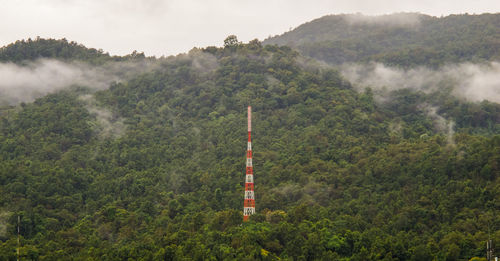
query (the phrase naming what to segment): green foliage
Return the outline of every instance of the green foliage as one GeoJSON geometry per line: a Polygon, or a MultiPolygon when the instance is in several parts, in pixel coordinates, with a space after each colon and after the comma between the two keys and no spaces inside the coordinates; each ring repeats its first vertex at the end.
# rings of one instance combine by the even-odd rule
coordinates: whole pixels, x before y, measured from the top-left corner
{"type": "Polygon", "coordinates": [[[500,155],[500,138],[498,130],[498,103],[466,103],[451,99],[441,111],[458,123],[451,144],[416,105],[422,102],[435,103],[434,96],[402,91],[392,93],[394,102],[383,106],[376,103],[371,90],[359,94],[334,70],[305,65],[299,54],[288,47],[262,46],[257,40],[231,48],[208,48],[161,60],[156,69],[93,94],[100,105],[123,117],[126,128],[122,136],[101,138],[94,130],[98,115],[90,114],[79,95],[89,95],[89,90],[73,89],[48,95],[32,103],[0,109],[0,214],[7,232],[0,239],[0,260],[15,260],[17,215],[21,216],[21,255],[23,260],[247,260],[464,260],[483,255],[489,232],[495,243],[500,241],[500,155]],[[258,213],[242,225],[242,207],[246,138],[246,107],[249,103],[254,109],[253,141],[257,207],[258,213]],[[401,124],[400,129],[394,128],[395,120],[401,124]]]}
{"type": "Polygon", "coordinates": [[[340,64],[348,62],[361,62],[376,61],[393,66],[412,67],[422,65],[437,67],[448,63],[490,61],[500,58],[500,51],[498,47],[500,42],[500,14],[465,15],[452,15],[441,18],[412,13],[406,13],[374,17],[367,17],[360,15],[329,15],[304,24],[289,32],[265,40],[264,44],[275,44],[292,46],[296,48],[303,54],[333,64],[340,64]]]}
{"type": "Polygon", "coordinates": [[[117,56],[111,56],[100,49],[88,48],[73,41],[69,42],[64,38],[59,40],[53,39],[46,39],[38,37],[34,40],[30,39],[24,40],[19,40],[14,43],[8,45],[0,48],[0,62],[7,62],[22,63],[27,60],[34,60],[42,58],[53,58],[63,60],[77,60],[89,62],[93,64],[101,64],[110,61],[116,61],[145,58],[144,53],[139,53],[135,51],[131,54],[123,57],[117,56]]]}
{"type": "Polygon", "coordinates": [[[242,44],[238,41],[237,36],[233,35],[229,35],[224,41],[224,46],[225,48],[229,48],[234,47],[240,44],[242,44]]]}

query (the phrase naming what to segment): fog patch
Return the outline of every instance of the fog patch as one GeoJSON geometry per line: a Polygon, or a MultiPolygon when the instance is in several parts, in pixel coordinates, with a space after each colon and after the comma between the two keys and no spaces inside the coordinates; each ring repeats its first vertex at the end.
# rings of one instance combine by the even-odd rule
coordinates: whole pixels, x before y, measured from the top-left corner
{"type": "Polygon", "coordinates": [[[218,64],[217,59],[214,55],[210,54],[211,53],[204,52],[198,49],[192,49],[188,54],[188,55],[192,60],[192,67],[197,70],[203,72],[209,72],[214,71],[218,68],[218,64]]]}
{"type": "Polygon", "coordinates": [[[88,94],[89,95],[83,95],[79,97],[79,100],[84,101],[85,107],[93,117],[95,117],[96,121],[93,125],[94,129],[97,133],[99,137],[104,138],[119,138],[124,134],[126,130],[126,126],[123,118],[119,117],[106,108],[99,107],[96,101],[92,95],[88,94]]]}
{"type": "Polygon", "coordinates": [[[111,82],[120,82],[146,70],[150,70],[154,63],[146,59],[142,61],[110,62],[96,66],[81,62],[68,62],[52,59],[38,59],[40,60],[26,62],[22,65],[11,63],[0,63],[0,104],[7,105],[15,105],[22,102],[30,102],[47,94],[54,92],[76,85],[88,87],[97,90],[102,90],[108,88],[111,82]]]}
{"type": "Polygon", "coordinates": [[[333,70],[337,68],[321,60],[316,59],[303,56],[298,56],[295,60],[296,64],[301,68],[307,71],[312,72],[317,72],[323,70],[333,70]]]}
{"type": "Polygon", "coordinates": [[[393,121],[389,123],[388,129],[391,134],[397,136],[402,135],[403,126],[401,122],[402,121],[393,121]]]}
{"type": "Polygon", "coordinates": [[[198,48],[192,48],[188,53],[184,53],[174,56],[169,56],[168,58],[162,59],[162,65],[165,66],[181,63],[190,65],[192,69],[196,70],[197,72],[204,73],[209,73],[215,71],[219,66],[217,59],[217,57],[213,55],[198,48]]]}
{"type": "Polygon", "coordinates": [[[451,119],[448,123],[447,127],[448,127],[446,134],[447,138],[447,143],[451,145],[455,145],[454,136],[455,132],[454,130],[455,126],[455,122],[452,120],[451,119]]]}
{"type": "Polygon", "coordinates": [[[484,64],[477,64],[467,63],[444,66],[443,68],[433,70],[426,67],[419,67],[407,70],[394,67],[389,67],[379,63],[342,65],[341,72],[344,77],[353,83],[355,88],[362,90],[369,87],[379,93],[403,89],[411,89],[429,94],[443,88],[453,88],[452,94],[458,97],[474,102],[479,102],[485,100],[493,102],[500,103],[500,63],[496,62],[491,62],[484,64]]]}
{"type": "Polygon", "coordinates": [[[500,103],[500,62],[492,62],[487,65],[462,64],[457,68],[449,68],[448,74],[454,74],[455,77],[460,79],[459,83],[463,82],[454,90],[454,94],[460,96],[464,97],[472,101],[477,101],[488,100],[494,102],[500,103]]]}
{"type": "Polygon", "coordinates": [[[409,27],[416,27],[420,25],[422,14],[416,13],[398,13],[387,15],[370,16],[358,13],[356,14],[348,14],[343,16],[344,20],[351,25],[381,25],[386,26],[409,27]]]}
{"type": "Polygon", "coordinates": [[[273,76],[269,74],[265,74],[266,80],[269,86],[279,85],[281,82],[281,81],[277,79],[273,76]]]}
{"type": "Polygon", "coordinates": [[[7,222],[9,217],[11,216],[11,212],[4,211],[0,211],[0,238],[3,237],[5,238],[7,234],[7,228],[8,222],[7,222]]]}
{"type": "Polygon", "coordinates": [[[447,139],[447,143],[453,145],[455,144],[453,139],[455,122],[452,120],[448,120],[446,119],[442,116],[437,113],[438,109],[438,107],[429,105],[427,104],[423,104],[419,106],[422,111],[425,112],[428,117],[433,120],[434,124],[434,128],[439,132],[443,133],[446,137],[447,139]]]}
{"type": "Polygon", "coordinates": [[[301,198],[303,193],[302,189],[303,188],[296,184],[284,184],[271,189],[271,192],[280,195],[282,198],[287,199],[293,201],[297,201],[301,198]]]}

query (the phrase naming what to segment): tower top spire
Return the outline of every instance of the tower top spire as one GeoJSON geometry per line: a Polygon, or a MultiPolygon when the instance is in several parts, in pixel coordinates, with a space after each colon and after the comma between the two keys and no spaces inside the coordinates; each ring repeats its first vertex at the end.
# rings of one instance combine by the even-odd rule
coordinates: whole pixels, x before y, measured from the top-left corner
{"type": "Polygon", "coordinates": [[[251,132],[251,106],[248,106],[248,114],[247,112],[248,118],[248,131],[251,132]]]}

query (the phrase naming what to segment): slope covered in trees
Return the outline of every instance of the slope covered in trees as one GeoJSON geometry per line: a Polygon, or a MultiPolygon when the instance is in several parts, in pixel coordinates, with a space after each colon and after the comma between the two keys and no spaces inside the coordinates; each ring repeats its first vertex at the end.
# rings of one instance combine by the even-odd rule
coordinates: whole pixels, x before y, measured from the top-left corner
{"type": "Polygon", "coordinates": [[[157,60],[159,66],[128,81],[112,84],[109,89],[96,92],[85,86],[74,87],[45,96],[32,103],[3,107],[0,116],[0,260],[16,260],[16,217],[21,216],[21,254],[23,259],[46,260],[255,260],[467,260],[474,256],[484,256],[487,234],[500,243],[500,167],[499,104],[465,102],[443,91],[427,94],[403,90],[391,92],[391,102],[377,103],[371,90],[358,92],[334,70],[316,66],[313,61],[308,62],[289,47],[263,46],[256,40],[246,44],[228,42],[224,48],[193,49],[189,54],[157,60]],[[246,141],[245,110],[250,103],[254,109],[253,140],[257,211],[249,223],[241,224],[246,141]],[[456,122],[455,133],[444,132],[435,126],[436,119],[429,116],[421,104],[435,105],[444,103],[437,112],[456,122]],[[113,135],[104,135],[107,127],[113,135]]]}
{"type": "Polygon", "coordinates": [[[13,43],[0,48],[0,62],[13,62],[17,63],[44,58],[54,58],[62,60],[74,60],[91,62],[95,64],[101,64],[107,61],[118,61],[130,58],[144,57],[144,53],[138,53],[134,51],[132,54],[123,57],[117,56],[111,56],[100,49],[88,48],[73,41],[69,42],[65,39],[51,39],[37,38],[34,40],[30,39],[17,41],[13,43]]]}
{"type": "Polygon", "coordinates": [[[456,63],[468,61],[475,62],[488,61],[500,58],[500,14],[465,15],[452,15],[439,18],[421,14],[409,13],[396,14],[370,17],[359,14],[347,15],[328,15],[299,26],[293,30],[265,40],[264,44],[275,44],[291,46],[297,49],[303,54],[333,64],[340,64],[348,62],[358,62],[375,61],[390,65],[408,67],[419,65],[425,65],[435,67],[448,63],[456,63]]]}

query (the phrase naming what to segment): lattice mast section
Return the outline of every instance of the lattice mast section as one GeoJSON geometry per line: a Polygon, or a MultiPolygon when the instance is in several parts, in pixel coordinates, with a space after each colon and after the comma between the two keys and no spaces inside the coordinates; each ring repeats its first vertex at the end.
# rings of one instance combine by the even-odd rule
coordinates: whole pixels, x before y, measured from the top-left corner
{"type": "Polygon", "coordinates": [[[248,135],[247,152],[246,167],[245,190],[244,204],[243,217],[243,221],[247,221],[250,215],[255,214],[255,206],[254,187],[253,170],[252,157],[251,134],[251,106],[248,106],[248,135]]]}

